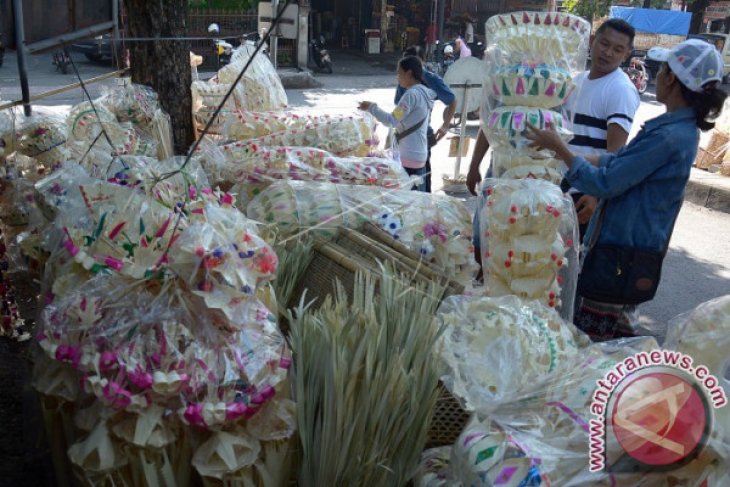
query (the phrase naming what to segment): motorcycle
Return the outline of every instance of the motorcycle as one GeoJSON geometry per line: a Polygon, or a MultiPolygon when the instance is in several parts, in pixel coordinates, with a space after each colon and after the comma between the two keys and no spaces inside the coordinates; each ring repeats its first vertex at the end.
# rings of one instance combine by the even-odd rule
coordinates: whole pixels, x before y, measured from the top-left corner
{"type": "Polygon", "coordinates": [[[455,62],[455,58],[453,44],[452,42],[442,43],[436,39],[432,52],[429,56],[429,61],[425,62],[425,67],[430,71],[441,76],[443,76],[450,66],[455,62]]]}
{"type": "Polygon", "coordinates": [[[647,90],[649,82],[649,75],[644,62],[640,57],[632,57],[627,65],[622,68],[624,70],[640,94],[644,94],[647,90]]]}
{"type": "Polygon", "coordinates": [[[56,67],[56,71],[60,70],[62,74],[68,74],[68,67],[71,63],[70,57],[65,49],[63,50],[58,50],[53,53],[53,58],[52,62],[56,67]]]}
{"type": "Polygon", "coordinates": [[[332,74],[332,66],[330,54],[324,47],[324,38],[320,35],[318,39],[312,39],[309,44],[311,56],[316,65],[319,70],[332,74]]]}

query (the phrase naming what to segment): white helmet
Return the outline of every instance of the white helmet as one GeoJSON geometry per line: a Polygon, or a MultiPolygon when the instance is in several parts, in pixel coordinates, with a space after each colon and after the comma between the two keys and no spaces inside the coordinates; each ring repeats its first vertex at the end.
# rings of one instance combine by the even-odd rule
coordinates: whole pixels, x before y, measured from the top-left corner
{"type": "Polygon", "coordinates": [[[454,49],[453,46],[449,45],[447,45],[444,49],[444,54],[453,54],[454,49]]]}

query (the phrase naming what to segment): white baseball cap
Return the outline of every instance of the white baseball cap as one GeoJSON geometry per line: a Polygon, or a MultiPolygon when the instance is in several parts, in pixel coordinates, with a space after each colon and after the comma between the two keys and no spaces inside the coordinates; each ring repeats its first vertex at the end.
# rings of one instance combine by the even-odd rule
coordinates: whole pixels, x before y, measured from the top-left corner
{"type": "Polygon", "coordinates": [[[701,93],[706,84],[713,81],[722,82],[724,63],[721,55],[713,45],[701,39],[689,39],[680,43],[670,50],[658,47],[651,48],[647,56],[653,59],[666,62],[682,84],[692,91],[701,93]]]}

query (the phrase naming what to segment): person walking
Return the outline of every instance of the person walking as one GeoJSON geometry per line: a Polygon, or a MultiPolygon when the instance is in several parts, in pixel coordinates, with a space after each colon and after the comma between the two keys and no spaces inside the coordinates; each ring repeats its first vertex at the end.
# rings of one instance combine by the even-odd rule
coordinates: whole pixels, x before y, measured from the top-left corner
{"type": "Polygon", "coordinates": [[[365,101],[359,103],[358,109],[371,113],[379,121],[389,127],[395,128],[395,137],[401,164],[409,175],[422,177],[420,182],[415,185],[413,189],[425,192],[425,182],[423,177],[426,171],[425,167],[428,156],[427,127],[436,93],[426,86],[423,67],[420,59],[415,56],[406,56],[399,61],[397,72],[398,85],[404,88],[405,92],[394,110],[389,113],[378,107],[376,103],[365,101]]]}
{"type": "MultiPolygon", "coordinates": [[[[435,92],[437,100],[441,101],[446,106],[443,112],[442,119],[442,125],[434,132],[430,123],[430,116],[427,125],[428,156],[426,161],[424,178],[425,180],[425,192],[431,192],[432,175],[431,162],[431,148],[437,144],[448,132],[451,119],[452,119],[456,110],[456,97],[440,76],[436,74],[424,67],[423,76],[426,86],[435,92]]],[[[419,46],[411,46],[404,51],[404,56],[417,56],[424,64],[424,50],[419,46]]],[[[406,90],[406,89],[399,84],[396,89],[395,100],[397,106],[406,90]]]]}
{"type": "Polygon", "coordinates": [[[652,299],[659,283],[662,264],[683,199],[685,189],[699,143],[699,132],[712,129],[716,118],[720,115],[727,95],[720,89],[724,66],[723,58],[712,45],[697,39],[690,39],[661,54],[664,61],[656,79],[656,100],[666,106],[666,113],[646,122],[636,137],[616,154],[583,157],[567,146],[554,129],[542,130],[528,125],[528,136],[534,147],[552,150],[568,167],[566,178],[573,187],[601,199],[586,233],[585,253],[579,278],[574,323],[596,341],[635,335],[636,305],[652,299]]]}

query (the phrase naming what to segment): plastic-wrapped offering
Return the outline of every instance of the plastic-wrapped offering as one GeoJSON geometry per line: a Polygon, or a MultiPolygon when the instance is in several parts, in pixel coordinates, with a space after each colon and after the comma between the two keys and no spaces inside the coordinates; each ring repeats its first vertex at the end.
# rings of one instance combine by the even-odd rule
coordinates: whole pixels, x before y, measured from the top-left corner
{"type": "Polygon", "coordinates": [[[506,180],[488,179],[483,184],[479,203],[482,260],[486,277],[487,293],[492,296],[499,296],[513,294],[524,299],[538,299],[548,306],[558,308],[564,319],[571,320],[578,269],[577,220],[571,199],[563,194],[559,187],[546,181],[532,179],[518,180],[506,180]]]}
{"type": "Polygon", "coordinates": [[[193,223],[186,228],[171,248],[170,267],[186,282],[189,289],[203,297],[208,307],[222,309],[227,313],[231,313],[231,305],[243,299],[251,298],[259,285],[274,278],[278,261],[276,254],[257,234],[254,223],[248,220],[236,209],[206,205],[205,210],[205,221],[193,223]]]}
{"type": "Polygon", "coordinates": [[[491,145],[497,148],[507,148],[518,149],[530,153],[538,154],[536,150],[527,148],[531,141],[525,137],[528,123],[540,129],[552,127],[556,129],[564,140],[568,140],[573,136],[567,129],[569,123],[562,114],[554,111],[540,108],[517,106],[502,106],[491,111],[488,116],[482,119],[482,127],[491,145]]]}
{"type": "Polygon", "coordinates": [[[65,146],[67,138],[67,129],[65,123],[59,116],[49,115],[34,115],[23,121],[21,126],[17,128],[17,140],[16,149],[19,153],[36,160],[49,168],[57,166],[68,158],[68,151],[65,146]]]}
{"type": "Polygon", "coordinates": [[[536,302],[524,302],[511,295],[498,298],[453,296],[446,299],[440,306],[437,318],[446,328],[442,338],[442,358],[444,366],[442,381],[454,395],[463,399],[468,409],[484,412],[508,398],[530,389],[531,384],[553,374],[560,374],[567,364],[575,362],[579,342],[584,340],[572,324],[564,322],[556,312],[536,302]]]}
{"type": "Polygon", "coordinates": [[[584,69],[591,28],[590,23],[583,18],[565,13],[549,12],[530,12],[522,11],[492,16],[485,24],[486,37],[491,46],[496,46],[496,58],[500,66],[517,64],[527,62],[531,65],[539,65],[544,64],[564,68],[573,73],[584,69]]]}
{"type": "Polygon", "coordinates": [[[281,237],[293,236],[301,231],[311,231],[321,235],[333,235],[339,226],[357,228],[364,222],[372,222],[384,229],[392,236],[444,269],[450,276],[464,280],[469,280],[475,266],[471,253],[471,216],[461,201],[454,198],[404,190],[397,190],[366,186],[347,186],[328,183],[307,183],[296,181],[281,181],[273,184],[253,199],[247,208],[247,216],[259,221],[276,225],[281,237]]]}
{"type": "Polygon", "coordinates": [[[130,122],[142,130],[149,129],[160,107],[157,95],[152,88],[143,85],[131,83],[129,79],[125,79],[122,85],[108,90],[100,99],[101,104],[111,112],[120,123],[130,122]]]}
{"type": "Polygon", "coordinates": [[[69,143],[81,145],[77,151],[81,157],[98,136],[95,146],[120,154],[133,154],[139,152],[141,146],[139,134],[129,123],[126,127],[119,123],[113,113],[100,104],[96,104],[97,112],[93,110],[89,102],[84,102],[72,108],[67,119],[69,130],[69,143]],[[102,128],[111,141],[114,147],[109,147],[109,142],[102,132],[102,128]]]}
{"type": "Polygon", "coordinates": [[[505,105],[527,106],[548,109],[562,105],[570,94],[574,87],[570,73],[563,69],[547,65],[516,64],[516,65],[497,68],[490,78],[492,96],[499,102],[505,105]]]}
{"type": "MultiPolygon", "coordinates": [[[[197,80],[192,82],[191,89],[193,100],[193,112],[196,128],[200,133],[210,120],[213,114],[222,101],[231,85],[212,82],[198,81],[197,80]]],[[[240,106],[238,101],[243,97],[243,87],[239,85],[234,90],[234,94],[227,100],[217,118],[211,125],[209,133],[216,135],[225,134],[224,125],[227,119],[226,116],[235,112],[240,106]]]]}
{"type": "Polygon", "coordinates": [[[390,159],[370,157],[338,157],[324,150],[308,147],[263,147],[251,142],[241,142],[218,147],[211,145],[203,146],[199,159],[212,183],[227,186],[238,184],[239,192],[245,191],[249,197],[259,192],[270,183],[278,179],[292,180],[325,181],[336,183],[371,185],[387,187],[402,187],[408,185],[409,177],[400,164],[390,159]]]}
{"type": "Polygon", "coordinates": [[[300,128],[294,128],[223,146],[225,150],[231,151],[235,154],[239,148],[247,149],[252,146],[261,147],[278,147],[283,146],[310,147],[324,150],[338,156],[367,156],[371,151],[374,139],[375,127],[372,118],[348,116],[349,117],[338,117],[334,119],[322,122],[313,122],[300,128]]]}
{"type": "Polygon", "coordinates": [[[459,485],[452,480],[449,468],[450,464],[451,446],[446,447],[440,447],[427,450],[422,453],[421,460],[415,479],[415,487],[453,487],[459,485]]]}
{"type": "Polygon", "coordinates": [[[560,161],[554,158],[548,157],[535,157],[507,149],[501,148],[493,150],[492,161],[493,177],[501,179],[539,179],[549,181],[555,184],[560,184],[563,177],[560,171],[560,161]]]}
{"type": "MultiPolygon", "coordinates": [[[[692,357],[696,365],[702,364],[708,368],[710,374],[714,375],[719,383],[715,387],[721,387],[724,391],[726,398],[730,396],[730,381],[729,377],[730,367],[730,295],[720,297],[704,303],[690,312],[680,315],[669,322],[668,330],[664,345],[667,348],[679,351],[692,357]]],[[[715,418],[713,425],[714,432],[730,451],[730,406],[726,405],[714,410],[715,418]]],[[[719,390],[714,390],[709,399],[713,400],[720,397],[719,390]]]]}
{"type": "Polygon", "coordinates": [[[13,112],[10,110],[2,110],[0,113],[0,157],[6,156],[12,153],[15,149],[15,141],[16,137],[15,132],[15,126],[13,112]]]}
{"type": "Polygon", "coordinates": [[[234,82],[250,58],[254,56],[252,61],[248,69],[241,80],[243,88],[243,97],[240,101],[239,105],[241,109],[263,111],[283,109],[287,106],[288,100],[280,78],[268,57],[261,52],[254,54],[256,47],[247,41],[233,51],[231,62],[219,70],[218,75],[219,81],[224,84],[230,84],[234,82]]]}

